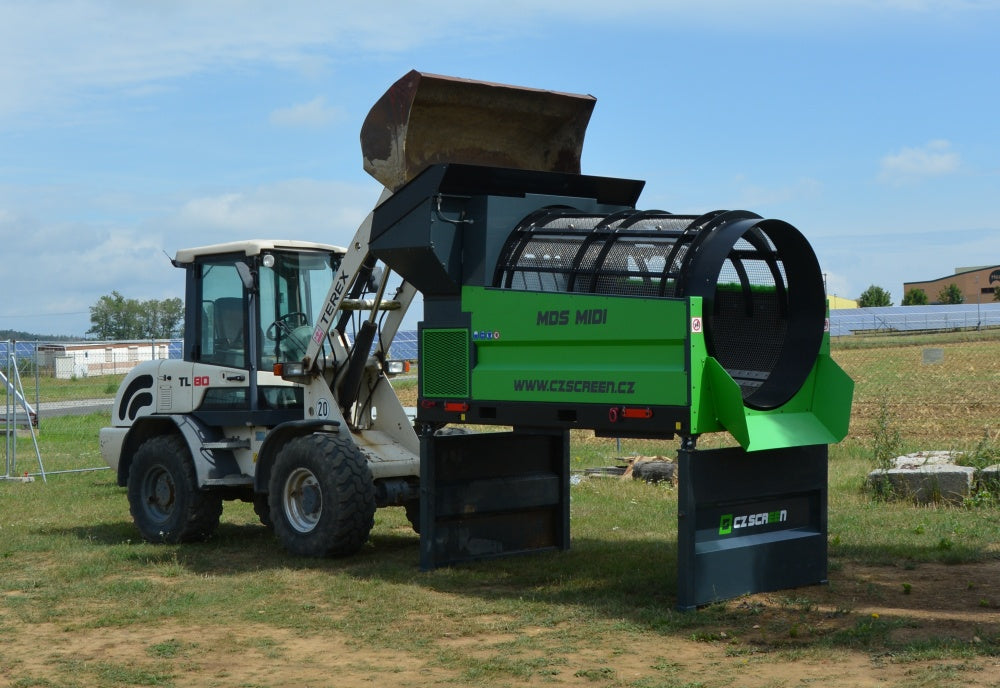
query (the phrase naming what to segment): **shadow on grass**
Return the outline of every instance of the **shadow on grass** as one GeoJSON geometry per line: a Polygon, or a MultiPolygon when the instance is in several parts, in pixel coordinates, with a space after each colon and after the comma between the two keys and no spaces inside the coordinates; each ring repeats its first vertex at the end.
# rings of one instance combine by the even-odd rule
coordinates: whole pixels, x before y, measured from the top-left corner
{"type": "Polygon", "coordinates": [[[688,613],[676,612],[677,550],[674,539],[602,538],[587,534],[572,539],[571,549],[484,560],[423,572],[419,570],[419,537],[403,527],[381,525],[359,554],[334,560],[291,557],[267,528],[254,523],[223,523],[209,542],[158,546],[140,541],[130,522],[117,521],[53,531],[91,544],[121,567],[142,575],[178,567],[194,576],[252,582],[256,573],[277,573],[264,587],[285,585],[287,571],[321,575],[318,584],[336,599],[348,594],[347,621],[366,625],[368,615],[388,613],[375,601],[359,606],[350,600],[362,590],[381,591],[389,600],[396,594],[411,598],[414,587],[436,594],[465,600],[485,614],[539,615],[538,619],[595,619],[631,630],[684,637],[759,652],[817,646],[876,652],[914,652],[925,646],[946,656],[1000,655],[1000,621],[982,614],[974,630],[960,621],[968,610],[989,611],[975,605],[994,588],[995,556],[987,566],[947,568],[945,576],[955,575],[954,594],[929,596],[917,577],[924,565],[938,576],[942,573],[939,547],[910,548],[909,564],[879,565],[877,548],[835,547],[829,584],[736,599],[688,613]],[[973,647],[965,637],[974,631],[982,641],[973,647]],[[329,587],[322,583],[322,575],[330,575],[329,587]],[[912,592],[901,583],[913,583],[912,592]]]}

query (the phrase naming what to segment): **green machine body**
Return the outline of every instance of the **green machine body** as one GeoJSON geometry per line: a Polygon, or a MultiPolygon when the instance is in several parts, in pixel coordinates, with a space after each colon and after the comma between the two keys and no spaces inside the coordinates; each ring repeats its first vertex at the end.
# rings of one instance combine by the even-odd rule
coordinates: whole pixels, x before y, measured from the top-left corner
{"type": "Polygon", "coordinates": [[[635,210],[642,181],[456,164],[431,165],[374,210],[371,252],[423,292],[425,317],[419,326],[419,391],[417,422],[429,424],[463,423],[504,425],[524,428],[591,429],[603,436],[663,438],[727,431],[748,451],[832,443],[846,436],[854,384],[829,356],[828,314],[821,271],[807,239],[790,224],[738,210],[689,215],[635,210]]]}

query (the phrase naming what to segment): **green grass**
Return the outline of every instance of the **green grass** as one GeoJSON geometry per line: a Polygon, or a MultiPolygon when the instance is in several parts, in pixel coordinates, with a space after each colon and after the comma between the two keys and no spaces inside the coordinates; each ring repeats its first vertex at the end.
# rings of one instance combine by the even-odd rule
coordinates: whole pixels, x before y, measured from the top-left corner
{"type": "Polygon", "coordinates": [[[945,332],[897,333],[893,332],[867,335],[855,335],[833,338],[831,342],[832,351],[858,349],[882,349],[913,346],[940,346],[945,344],[962,343],[995,343],[1000,337],[1000,329],[994,328],[982,330],[961,330],[945,332]]]}
{"type": "MultiPolygon", "coordinates": [[[[622,638],[695,640],[725,646],[735,661],[762,648],[749,640],[763,615],[737,600],[692,613],[675,612],[677,491],[668,486],[610,479],[590,479],[572,488],[573,545],[569,552],[519,557],[422,573],[417,570],[418,538],[408,527],[401,509],[380,509],[371,541],[359,555],[347,559],[317,560],[290,558],[244,503],[227,503],[218,533],[210,542],[178,546],[152,545],[139,540],[130,521],[124,492],[106,472],[53,476],[48,483],[0,483],[0,630],[50,625],[68,638],[96,633],[133,633],[135,628],[174,628],[169,637],[136,647],[134,663],[112,658],[93,663],[53,665],[53,685],[183,685],[190,666],[201,666],[212,642],[201,633],[185,637],[180,629],[205,627],[273,629],[235,644],[279,664],[289,658],[288,637],[338,637],[361,656],[372,650],[423,657],[429,668],[455,676],[459,684],[501,685],[571,678],[602,685],[684,685],[696,681],[650,668],[646,678],[626,681],[613,663],[599,664],[592,659],[622,638]],[[489,638],[476,653],[465,652],[463,642],[489,638]],[[454,644],[442,643],[442,628],[454,644]],[[566,657],[590,657],[580,664],[566,657]],[[539,634],[546,651],[538,653],[539,634]]],[[[995,511],[870,503],[858,486],[866,465],[863,456],[848,446],[835,449],[831,457],[830,552],[832,569],[863,564],[902,568],[901,582],[921,564],[975,562],[998,557],[994,545],[1000,538],[995,511]]],[[[768,646],[801,645],[826,658],[842,651],[908,654],[915,663],[930,651],[926,644],[895,641],[892,633],[913,623],[903,617],[876,619],[846,611],[842,629],[826,634],[817,633],[828,611],[820,609],[810,588],[778,597],[777,611],[787,620],[770,624],[768,646]]],[[[978,646],[935,644],[936,655],[955,661],[1000,655],[1000,638],[988,636],[978,646]]],[[[28,686],[36,676],[14,671],[11,680],[28,686]]],[[[589,446],[590,461],[599,463],[600,450],[589,446]]],[[[703,682],[707,686],[726,685],[720,678],[703,682]]]]}
{"type": "Polygon", "coordinates": [[[58,379],[43,372],[35,378],[34,374],[22,374],[22,383],[27,401],[33,404],[37,396],[41,402],[61,401],[77,399],[110,398],[114,396],[121,382],[125,378],[124,374],[112,375],[101,375],[67,379],[58,379]]]}
{"type": "MultiPolygon", "coordinates": [[[[26,430],[18,431],[14,449],[10,457],[16,466],[15,474],[21,475],[26,472],[36,476],[42,473],[35,450],[36,441],[45,473],[90,468],[106,468],[101,456],[97,440],[99,429],[110,424],[110,412],[100,412],[91,414],[43,417],[35,433],[34,441],[26,430]]],[[[5,465],[0,462],[0,470],[5,465]]]]}
{"type": "Polygon", "coordinates": [[[1000,330],[892,337],[846,338],[832,345],[832,357],[855,381],[855,390],[850,434],[855,437],[869,437],[872,431],[872,421],[885,407],[896,416],[904,449],[965,449],[979,441],[986,428],[997,429],[995,390],[1000,383],[1000,330]],[[923,354],[927,345],[943,349],[943,357],[938,363],[924,363],[923,354]]]}
{"type": "MultiPolygon", "coordinates": [[[[830,585],[730,601],[690,613],[675,612],[677,503],[676,488],[604,478],[588,479],[571,489],[572,546],[570,551],[504,559],[421,573],[417,539],[400,508],[379,510],[371,540],[356,557],[313,561],[288,556],[245,503],[227,503],[219,530],[210,542],[178,546],[151,545],[140,540],[131,522],[125,495],[109,471],[52,475],[47,483],[0,482],[0,636],[0,686],[154,685],[284,685],[272,676],[240,674],[239,666],[249,656],[262,667],[309,667],[299,643],[311,640],[347,657],[337,670],[390,685],[403,674],[411,684],[415,673],[396,660],[408,657],[428,685],[437,682],[499,686],[542,683],[607,686],[723,686],[741,683],[745,672],[771,667],[837,665],[844,657],[861,656],[871,665],[896,667],[901,683],[944,687],[976,679],[1000,657],[1000,629],[995,625],[936,634],[932,621],[910,617],[904,609],[876,617],[860,609],[919,603],[929,586],[919,578],[923,569],[946,564],[963,586],[964,566],[1000,559],[1000,522],[994,502],[955,507],[873,502],[862,486],[872,465],[870,419],[875,391],[890,386],[905,402],[896,405],[902,449],[971,447],[982,462],[996,455],[978,427],[966,437],[936,429],[933,447],[925,444],[926,400],[975,369],[993,376],[980,342],[948,342],[943,366],[919,368],[919,345],[842,352],[859,381],[859,403],[849,439],[831,448],[829,467],[830,585]],[[675,651],[693,643],[715,663],[711,672],[691,673],[675,651]],[[76,657],[77,647],[91,637],[119,639],[127,650],[76,657]],[[649,646],[649,657],[622,670],[617,649],[649,646]],[[26,662],[24,651],[45,647],[42,665],[26,662]],[[885,581],[871,581],[858,567],[882,573],[885,581]]],[[[96,434],[109,418],[101,414],[44,418],[37,438],[48,472],[101,465],[96,434]]],[[[610,465],[631,454],[674,456],[678,442],[596,439],[590,433],[573,432],[571,469],[610,465]]],[[[102,397],[110,380],[54,382],[45,393],[70,398],[102,397]]],[[[969,586],[969,612],[993,613],[1000,605],[994,585],[969,586]]],[[[23,433],[18,440],[18,471],[36,472],[33,447],[23,433]]],[[[415,380],[393,382],[404,398],[415,396],[415,380]]],[[[722,435],[701,438],[702,448],[729,442],[722,435]]],[[[953,420],[978,423],[963,406],[953,420]]],[[[796,682],[775,678],[774,686],[796,682]]],[[[981,412],[994,418],[993,405],[981,412]]]]}

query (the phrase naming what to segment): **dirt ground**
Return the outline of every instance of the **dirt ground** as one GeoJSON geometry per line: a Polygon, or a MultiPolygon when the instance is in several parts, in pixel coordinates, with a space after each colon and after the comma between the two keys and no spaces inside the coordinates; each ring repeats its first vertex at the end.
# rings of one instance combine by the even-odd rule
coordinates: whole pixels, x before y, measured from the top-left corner
{"type": "Polygon", "coordinates": [[[435,645],[417,653],[374,650],[349,637],[303,635],[271,626],[220,627],[207,618],[201,628],[164,625],[84,629],[45,624],[15,626],[12,618],[2,619],[5,666],[0,666],[0,686],[147,685],[186,686],[285,686],[354,688],[364,686],[426,687],[441,684],[608,686],[832,686],[941,685],[1000,686],[1000,657],[995,652],[1000,634],[1000,561],[956,566],[925,564],[913,569],[846,566],[831,572],[829,585],[750,596],[726,603],[729,613],[719,616],[700,611],[705,618],[726,618],[727,628],[695,623],[690,632],[626,634],[569,651],[557,637],[559,628],[521,627],[516,634],[485,634],[455,637],[443,630],[435,645]],[[440,659],[452,654],[481,659],[485,666],[501,663],[515,641],[526,636],[531,642],[517,644],[522,666],[531,666],[532,657],[550,659],[562,652],[558,662],[537,663],[545,670],[489,674],[473,682],[466,667],[457,668],[440,659]],[[949,644],[949,652],[902,656],[871,648],[870,640],[884,633],[892,647],[949,644]],[[993,654],[961,651],[983,643],[993,647],[993,654]],[[134,667],[128,673],[114,667],[134,667]]]}

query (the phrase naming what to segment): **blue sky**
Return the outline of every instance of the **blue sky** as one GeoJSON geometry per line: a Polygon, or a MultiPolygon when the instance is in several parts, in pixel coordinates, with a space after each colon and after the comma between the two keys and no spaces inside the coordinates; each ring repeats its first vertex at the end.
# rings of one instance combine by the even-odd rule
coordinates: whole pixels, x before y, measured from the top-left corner
{"type": "Polygon", "coordinates": [[[357,134],[369,108],[388,86],[410,69],[597,96],[583,155],[584,173],[646,180],[639,208],[685,213],[741,208],[790,222],[807,236],[819,256],[831,293],[856,298],[870,283],[885,287],[899,303],[903,282],[938,278],[958,267],[1000,264],[1000,2],[981,0],[708,0],[528,1],[385,1],[377,3],[218,1],[0,0],[0,328],[82,336],[90,326],[89,307],[112,289],[137,300],[183,296],[182,274],[166,259],[181,248],[246,238],[291,238],[345,244],[378,198],[380,186],[363,172],[357,134]]]}

